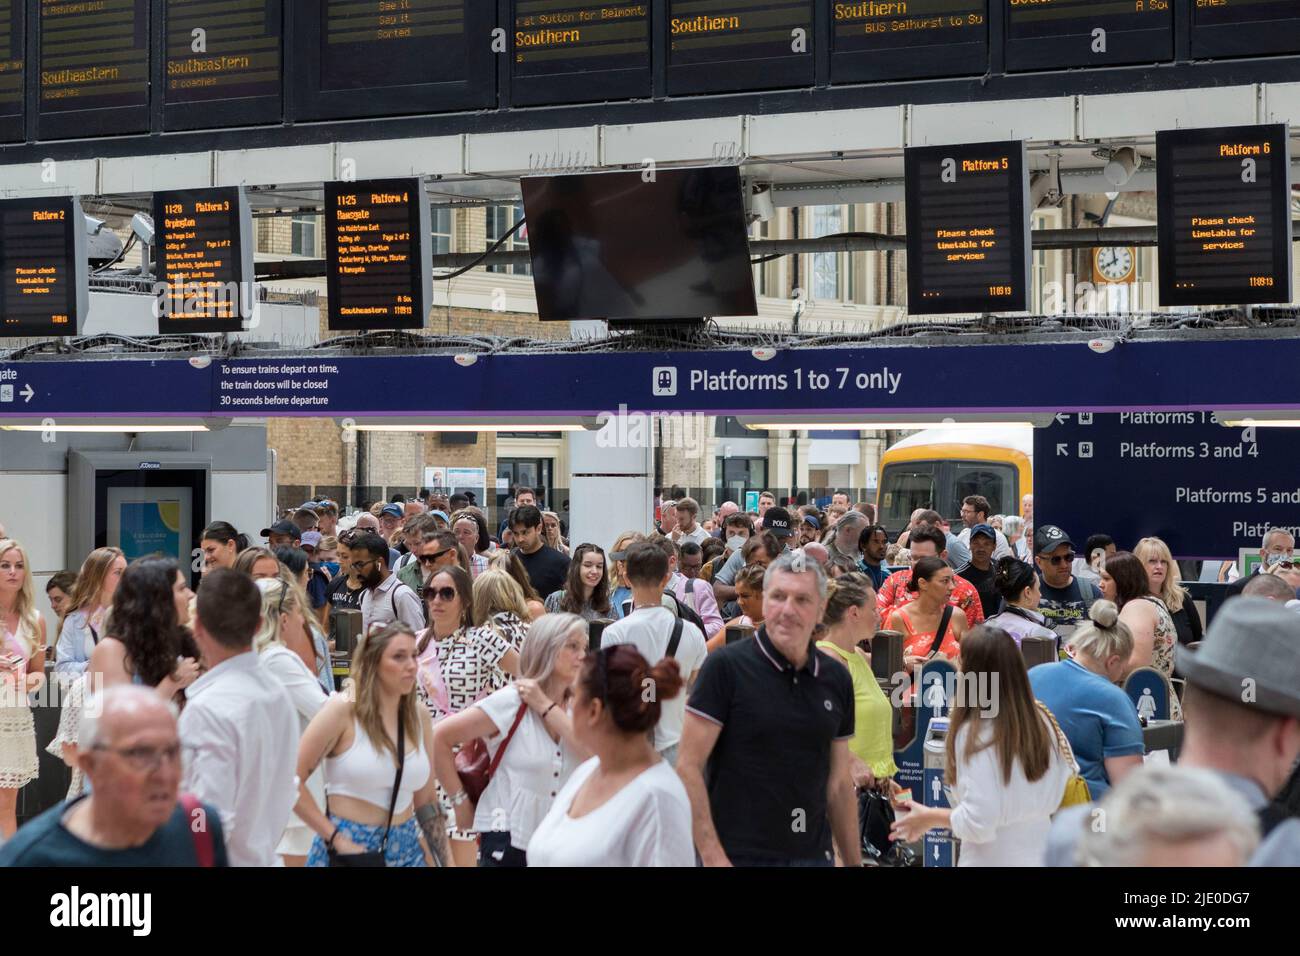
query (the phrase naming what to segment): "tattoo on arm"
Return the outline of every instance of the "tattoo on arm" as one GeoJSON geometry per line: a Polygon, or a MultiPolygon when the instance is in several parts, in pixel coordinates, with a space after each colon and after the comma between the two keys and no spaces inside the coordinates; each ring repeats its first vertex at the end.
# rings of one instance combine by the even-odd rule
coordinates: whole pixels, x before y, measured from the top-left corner
{"type": "Polygon", "coordinates": [[[415,815],[424,837],[426,845],[433,858],[436,867],[445,867],[450,854],[445,816],[439,801],[416,807],[415,815]]]}

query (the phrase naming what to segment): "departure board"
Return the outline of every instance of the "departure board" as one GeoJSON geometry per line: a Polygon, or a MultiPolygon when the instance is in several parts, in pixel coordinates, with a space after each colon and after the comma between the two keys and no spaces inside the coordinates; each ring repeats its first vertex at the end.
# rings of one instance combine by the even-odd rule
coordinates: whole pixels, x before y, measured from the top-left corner
{"type": "Polygon", "coordinates": [[[638,3],[612,3],[608,0],[512,0],[512,70],[511,99],[513,105],[592,101],[649,96],[652,92],[650,36],[651,13],[649,0],[638,3]]]}
{"type": "Polygon", "coordinates": [[[0,139],[19,140],[23,138],[23,122],[25,83],[25,0],[0,0],[0,139]]]}
{"type": "Polygon", "coordinates": [[[1197,0],[1192,5],[1191,50],[1193,58],[1247,56],[1300,51],[1300,0],[1197,0]]]}
{"type": "Polygon", "coordinates": [[[844,82],[983,74],[988,68],[988,0],[852,0],[848,2],[837,1],[832,4],[832,82],[844,82]]]}
{"type": "Polygon", "coordinates": [[[1005,4],[1006,32],[1006,66],[1008,71],[1100,66],[1167,61],[1173,57],[1173,22],[1171,8],[1176,0],[1000,0],[1005,4]]]}
{"type": "Polygon", "coordinates": [[[0,201],[0,334],[7,337],[48,336],[70,336],[79,334],[88,308],[88,270],[85,241],[85,221],[77,198],[59,197],[44,199],[23,199],[0,201]]]}
{"type": "Polygon", "coordinates": [[[166,49],[163,86],[167,129],[184,129],[278,121],[281,114],[282,58],[281,54],[282,0],[164,0],[164,30],[166,49]]]}
{"type": "Polygon", "coordinates": [[[1024,142],[1019,141],[905,149],[905,175],[909,314],[924,314],[1020,311],[1026,309],[1029,262],[1028,174],[1024,142]]]}
{"type": "Polygon", "coordinates": [[[251,211],[243,187],[214,188],[158,192],[153,196],[157,286],[156,310],[161,334],[184,332],[239,332],[252,316],[255,300],[251,211]]]}
{"type": "Polygon", "coordinates": [[[1157,190],[1160,302],[1161,306],[1288,303],[1292,295],[1292,266],[1291,183],[1288,127],[1284,124],[1227,128],[1165,131],[1157,133],[1157,190]]]}
{"type": "Polygon", "coordinates": [[[51,138],[147,131],[150,81],[150,0],[40,0],[39,126],[42,138],[51,138]]]}
{"type": "Polygon", "coordinates": [[[667,44],[667,89],[670,94],[719,92],[791,86],[812,85],[814,78],[813,36],[814,18],[812,0],[668,0],[667,44]]]}
{"type": "Polygon", "coordinates": [[[422,329],[432,301],[430,217],[426,190],[420,178],[325,184],[325,240],[327,256],[328,324],[331,330],[422,329]]]}

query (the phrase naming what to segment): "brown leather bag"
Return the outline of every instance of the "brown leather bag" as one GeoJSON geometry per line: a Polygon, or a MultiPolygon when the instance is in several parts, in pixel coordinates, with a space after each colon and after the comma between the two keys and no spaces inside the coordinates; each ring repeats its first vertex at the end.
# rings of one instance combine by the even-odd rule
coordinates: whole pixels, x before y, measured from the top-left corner
{"type": "Polygon", "coordinates": [[[455,759],[457,772],[462,786],[471,802],[477,804],[482,794],[487,788],[511,740],[519,726],[528,708],[527,704],[521,703],[518,713],[504,741],[497,751],[495,756],[489,759],[489,752],[485,741],[481,738],[476,738],[462,746],[455,759]]]}

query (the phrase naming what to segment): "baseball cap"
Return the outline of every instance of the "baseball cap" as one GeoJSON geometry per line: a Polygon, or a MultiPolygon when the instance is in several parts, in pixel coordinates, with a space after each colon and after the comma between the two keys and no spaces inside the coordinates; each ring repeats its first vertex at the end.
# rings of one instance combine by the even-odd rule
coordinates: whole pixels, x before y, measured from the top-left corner
{"type": "Polygon", "coordinates": [[[450,517],[444,511],[440,510],[433,510],[429,512],[430,516],[439,517],[445,521],[450,522],[450,517]]]}
{"type": "Polygon", "coordinates": [[[815,529],[820,530],[821,524],[819,520],[813,515],[805,515],[802,522],[809,524],[815,529]]]}
{"type": "Polygon", "coordinates": [[[264,528],[260,533],[262,537],[269,538],[273,535],[288,535],[294,538],[300,538],[300,532],[298,526],[293,522],[287,519],[278,520],[268,528],[264,528]]]}
{"type": "Polygon", "coordinates": [[[381,510],[380,516],[390,516],[398,518],[403,518],[405,514],[403,506],[395,503],[390,503],[381,510]]]}
{"type": "Polygon", "coordinates": [[[1063,545],[1067,545],[1073,550],[1074,544],[1065,532],[1057,526],[1051,525],[1043,525],[1035,530],[1034,546],[1035,554],[1040,555],[1048,554],[1063,545]]]}
{"type": "Polygon", "coordinates": [[[787,509],[779,506],[772,506],[766,511],[763,517],[763,528],[772,532],[776,537],[781,538],[789,537],[792,533],[791,526],[791,517],[787,509]]]}
{"type": "Polygon", "coordinates": [[[984,523],[979,523],[972,527],[969,537],[972,541],[978,535],[982,535],[987,537],[996,542],[997,538],[997,534],[995,530],[991,525],[984,523]]]}
{"type": "Polygon", "coordinates": [[[300,542],[302,549],[311,548],[314,550],[319,548],[323,536],[318,531],[308,531],[302,533],[300,542]]]}

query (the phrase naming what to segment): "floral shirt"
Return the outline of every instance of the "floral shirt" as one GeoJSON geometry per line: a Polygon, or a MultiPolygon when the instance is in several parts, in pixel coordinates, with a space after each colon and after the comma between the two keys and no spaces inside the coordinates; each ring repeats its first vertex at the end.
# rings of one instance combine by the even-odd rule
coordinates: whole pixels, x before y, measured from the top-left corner
{"type": "MultiPolygon", "coordinates": [[[[878,609],[883,623],[888,621],[890,613],[906,605],[916,598],[916,593],[907,589],[911,579],[912,569],[904,569],[890,575],[877,592],[878,609]]],[[[969,626],[973,628],[985,619],[981,600],[978,592],[972,584],[954,573],[955,588],[949,602],[964,612],[969,626]]]]}

